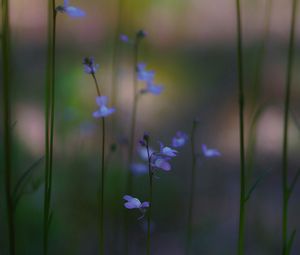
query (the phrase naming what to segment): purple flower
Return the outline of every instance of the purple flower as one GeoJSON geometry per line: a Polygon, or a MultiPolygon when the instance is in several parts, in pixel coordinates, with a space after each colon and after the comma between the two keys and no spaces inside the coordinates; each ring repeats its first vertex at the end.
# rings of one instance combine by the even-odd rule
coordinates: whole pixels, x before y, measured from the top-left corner
{"type": "Polygon", "coordinates": [[[179,132],[176,132],[176,134],[172,139],[172,146],[176,148],[181,147],[185,145],[188,139],[188,135],[185,133],[181,131],[177,131],[179,132]]]}
{"type": "Polygon", "coordinates": [[[141,90],[142,95],[144,93],[150,93],[154,95],[160,95],[162,92],[164,88],[163,85],[157,85],[152,82],[153,81],[148,81],[146,84],[146,88],[141,90]]]}
{"type": "Polygon", "coordinates": [[[135,198],[129,195],[125,195],[124,197],[123,195],[123,199],[127,201],[128,202],[125,202],[124,206],[128,209],[138,209],[142,210],[148,208],[150,205],[150,203],[146,201],[142,203],[140,201],[138,198],[135,198]]]}
{"type": "Polygon", "coordinates": [[[170,171],[171,169],[171,164],[169,162],[170,158],[161,156],[153,155],[151,158],[151,166],[157,169],[160,169],[166,171],[170,171]]]}
{"type": "Polygon", "coordinates": [[[206,145],[204,144],[202,144],[202,151],[205,157],[216,157],[221,156],[221,154],[218,150],[214,149],[208,149],[206,145]]]}
{"type": "Polygon", "coordinates": [[[159,141],[160,145],[160,154],[164,155],[165,156],[172,157],[176,157],[178,152],[178,151],[166,146],[165,146],[160,142],[159,141]]]}
{"type": "Polygon", "coordinates": [[[131,42],[131,41],[128,36],[124,34],[120,34],[119,38],[120,40],[121,41],[125,43],[127,43],[131,42]]]}
{"type": "Polygon", "coordinates": [[[64,5],[62,6],[57,6],[56,9],[57,12],[65,13],[71,17],[81,17],[85,16],[85,12],[82,10],[76,7],[72,6],[69,5],[69,0],[64,0],[64,5]]]}
{"type": "Polygon", "coordinates": [[[151,70],[149,71],[145,70],[146,66],[146,64],[144,63],[139,63],[137,66],[137,74],[138,80],[142,81],[151,82],[152,82],[154,78],[155,72],[151,70]]]}
{"type": "Polygon", "coordinates": [[[100,96],[96,98],[96,102],[99,107],[99,109],[93,113],[93,117],[97,118],[104,117],[108,116],[115,112],[115,109],[113,108],[109,108],[106,106],[108,98],[105,96],[100,96]]]}
{"type": "Polygon", "coordinates": [[[83,60],[84,69],[85,73],[90,74],[95,74],[98,68],[99,68],[99,64],[95,64],[95,62],[94,57],[85,57],[83,60]]]}
{"type": "Polygon", "coordinates": [[[148,172],[148,168],[146,164],[142,163],[132,163],[130,167],[131,171],[135,174],[139,175],[144,174],[148,172]]]}

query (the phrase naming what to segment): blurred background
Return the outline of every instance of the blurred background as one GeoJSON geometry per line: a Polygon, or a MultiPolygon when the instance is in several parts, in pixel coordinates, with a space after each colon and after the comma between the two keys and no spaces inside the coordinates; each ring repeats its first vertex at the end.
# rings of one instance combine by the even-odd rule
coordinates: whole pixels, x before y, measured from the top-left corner
{"type": "MultiPolygon", "coordinates": [[[[127,211],[123,206],[123,200],[126,171],[127,144],[121,141],[128,139],[133,90],[133,47],[118,40],[119,33],[124,33],[133,38],[138,30],[143,29],[148,34],[141,44],[139,60],[147,63],[147,67],[156,71],[155,81],[166,88],[160,96],[143,95],[139,103],[137,122],[137,141],[144,131],[150,131],[153,149],[159,147],[156,141],[161,141],[168,145],[178,129],[190,134],[194,118],[199,118],[196,140],[197,148],[201,154],[201,144],[218,149],[223,157],[198,161],[193,226],[193,254],[212,255],[233,255],[236,250],[239,204],[239,143],[236,56],[236,32],[235,1],[231,0],[109,0],[70,0],[70,4],[84,10],[87,16],[76,20],[60,13],[57,18],[56,87],[54,165],[52,209],[54,213],[50,237],[50,254],[92,255],[97,253],[97,192],[100,156],[100,122],[91,116],[97,107],[95,101],[96,93],[91,76],[83,73],[82,58],[92,55],[101,66],[97,74],[103,93],[111,98],[114,78],[116,95],[116,114],[108,118],[109,139],[110,143],[118,142],[117,151],[109,153],[105,198],[106,203],[105,214],[107,254],[123,254],[122,216],[126,213],[131,215],[131,254],[144,254],[146,241],[145,225],[137,212],[127,211]]],[[[281,242],[281,162],[283,106],[288,41],[292,0],[242,0],[242,6],[246,99],[246,134],[248,149],[248,174],[249,186],[262,174],[268,173],[247,204],[245,254],[250,255],[280,254],[281,242]],[[260,114],[253,125],[253,117],[258,110],[260,114]]],[[[14,123],[13,132],[13,179],[15,184],[25,170],[44,154],[44,100],[47,47],[47,1],[33,0],[11,0],[12,70],[12,119],[14,123]]],[[[172,172],[158,173],[159,179],[154,179],[153,224],[153,254],[160,255],[170,254],[179,255],[184,254],[187,217],[187,203],[190,190],[191,160],[190,141],[181,151],[172,164],[172,172]]],[[[24,255],[42,254],[43,191],[44,163],[40,163],[35,169],[16,211],[17,241],[17,253],[24,255]]],[[[300,20],[298,18],[292,92],[292,110],[289,134],[289,171],[291,179],[299,167],[299,157],[300,89],[299,85],[300,51],[300,20]]],[[[289,217],[289,231],[300,227],[300,184],[290,200],[289,217]]],[[[5,204],[0,202],[0,254],[8,254],[7,230],[5,204]]],[[[147,175],[134,177],[134,196],[147,200],[147,175]]],[[[296,235],[292,255],[300,254],[300,236],[296,235]]],[[[1,181],[1,201],[4,201],[4,189],[1,181]]],[[[3,180],[3,164],[1,163],[1,178],[3,180]]],[[[3,148],[1,147],[1,162],[3,161],[3,148]]]]}

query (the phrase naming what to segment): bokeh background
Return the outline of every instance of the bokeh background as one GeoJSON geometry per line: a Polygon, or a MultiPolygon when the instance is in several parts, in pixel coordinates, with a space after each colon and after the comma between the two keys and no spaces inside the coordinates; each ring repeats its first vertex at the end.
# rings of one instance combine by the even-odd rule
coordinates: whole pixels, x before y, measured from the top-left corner
{"type": "MultiPolygon", "coordinates": [[[[144,95],[139,104],[137,123],[137,139],[146,131],[150,132],[154,148],[158,147],[157,140],[168,144],[178,129],[190,133],[194,119],[198,117],[197,148],[200,154],[202,142],[221,151],[223,157],[198,161],[197,169],[195,205],[193,224],[193,254],[214,255],[232,255],[236,252],[239,200],[239,147],[236,55],[236,32],[235,1],[231,0],[96,0],[72,0],[71,5],[77,6],[86,11],[86,18],[74,19],[59,13],[57,20],[57,35],[55,147],[52,208],[54,213],[50,237],[50,254],[92,255],[97,253],[97,201],[96,196],[100,157],[99,122],[93,119],[91,113],[97,108],[94,99],[96,94],[92,78],[83,72],[82,59],[86,56],[94,56],[101,67],[97,73],[104,94],[111,96],[113,77],[116,77],[116,103],[117,113],[108,119],[108,125],[115,125],[114,129],[110,128],[110,143],[122,141],[128,137],[132,100],[132,46],[118,41],[118,33],[125,33],[132,37],[141,28],[149,34],[142,44],[139,59],[156,71],[155,81],[165,86],[164,92],[160,96],[144,95]],[[112,62],[115,55],[116,65],[112,62]]],[[[245,255],[280,254],[281,226],[281,158],[283,115],[283,93],[285,84],[288,38],[292,0],[242,0],[242,5],[246,99],[246,132],[248,144],[255,139],[249,176],[249,184],[266,172],[266,177],[257,188],[247,205],[245,255]],[[256,109],[263,109],[257,120],[252,139],[248,139],[252,119],[256,109]]],[[[44,155],[44,102],[47,37],[47,1],[33,0],[11,0],[12,64],[12,119],[15,123],[13,129],[13,177],[15,184],[21,175],[31,164],[44,155]]],[[[170,254],[179,255],[184,254],[188,195],[190,191],[191,150],[188,142],[173,162],[173,170],[168,173],[159,173],[154,185],[153,242],[153,254],[161,255],[170,254]]],[[[144,254],[146,238],[144,222],[136,220],[138,213],[125,211],[123,200],[126,171],[126,144],[119,142],[116,152],[110,154],[107,172],[105,213],[107,254],[123,254],[122,231],[122,218],[125,213],[132,214],[131,254],[144,254]]],[[[44,167],[42,162],[36,168],[16,211],[17,239],[17,253],[24,255],[42,254],[43,192],[44,167]]],[[[292,115],[289,133],[289,168],[291,179],[299,167],[299,131],[300,113],[299,108],[300,26],[298,18],[292,96],[292,115]]],[[[300,184],[290,200],[289,230],[300,227],[300,184]]],[[[0,202],[0,254],[8,254],[5,204],[0,202]]],[[[134,196],[147,200],[147,176],[135,176],[134,181],[134,196]]],[[[300,253],[300,236],[296,235],[292,255],[300,253]]],[[[3,180],[1,184],[1,201],[4,201],[3,180]]],[[[3,165],[1,164],[1,179],[3,179],[3,165]]]]}

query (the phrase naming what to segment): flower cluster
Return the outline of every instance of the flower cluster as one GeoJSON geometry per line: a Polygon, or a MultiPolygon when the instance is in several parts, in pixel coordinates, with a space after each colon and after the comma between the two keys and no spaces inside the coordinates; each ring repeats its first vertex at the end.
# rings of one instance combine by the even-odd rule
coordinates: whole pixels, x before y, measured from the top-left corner
{"type": "Polygon", "coordinates": [[[72,6],[69,5],[69,0],[64,0],[64,4],[62,5],[57,6],[55,10],[56,10],[56,12],[66,13],[68,16],[76,18],[85,16],[85,12],[82,10],[76,7],[72,6]]]}
{"type": "MultiPolygon", "coordinates": [[[[160,169],[166,171],[171,171],[170,159],[178,155],[178,151],[172,148],[177,148],[181,147],[185,145],[188,139],[188,135],[182,131],[178,131],[172,139],[172,147],[165,146],[159,141],[160,147],[160,151],[154,151],[150,146],[148,149],[151,156],[151,164],[154,169],[160,169]]],[[[148,167],[146,163],[135,162],[131,164],[130,168],[133,173],[137,175],[146,174],[148,171],[148,167]]],[[[140,141],[140,146],[138,146],[137,151],[140,158],[142,160],[145,162],[148,161],[148,152],[144,140],[140,141]]]]}

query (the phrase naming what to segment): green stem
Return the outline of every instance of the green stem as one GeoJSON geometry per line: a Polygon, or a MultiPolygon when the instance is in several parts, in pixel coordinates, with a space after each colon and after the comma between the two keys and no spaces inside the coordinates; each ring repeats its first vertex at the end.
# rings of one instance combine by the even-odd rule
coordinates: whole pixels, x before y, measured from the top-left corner
{"type": "Polygon", "coordinates": [[[5,194],[7,211],[8,221],[9,250],[10,255],[15,255],[15,231],[14,208],[14,204],[12,195],[11,180],[12,167],[11,164],[12,156],[11,149],[12,151],[11,134],[11,120],[10,109],[11,105],[10,94],[11,81],[10,76],[10,42],[9,19],[9,0],[2,0],[2,31],[3,35],[2,42],[3,73],[3,119],[4,127],[3,132],[4,148],[4,152],[5,184],[5,194]]]}
{"type": "Polygon", "coordinates": [[[191,178],[190,183],[191,187],[189,199],[188,208],[187,228],[186,248],[186,255],[190,254],[192,235],[192,227],[193,211],[194,205],[193,200],[194,202],[195,185],[196,167],[197,159],[195,147],[195,136],[197,125],[197,120],[193,121],[193,125],[191,133],[191,143],[192,161],[192,165],[191,178]]]}
{"type": "MultiPolygon", "coordinates": [[[[136,41],[134,45],[134,51],[133,80],[133,98],[134,96],[133,102],[130,129],[130,135],[128,155],[128,169],[132,163],[133,159],[135,144],[136,122],[138,99],[138,82],[136,74],[137,70],[138,59],[139,47],[139,39],[136,39],[136,41]]],[[[125,255],[129,255],[129,220],[127,215],[125,215],[124,224],[124,242],[125,246],[124,249],[125,255]]],[[[126,190],[127,194],[132,194],[133,184],[132,185],[133,180],[133,176],[131,170],[129,169],[128,173],[126,190]]]]}
{"type": "MultiPolygon", "coordinates": [[[[118,68],[118,59],[120,47],[120,42],[119,38],[121,30],[122,20],[123,1],[119,0],[118,3],[117,23],[116,28],[113,50],[112,55],[112,85],[111,92],[112,106],[113,104],[116,108],[117,106],[117,98],[118,68]]],[[[112,122],[113,131],[115,128],[115,118],[113,118],[113,124],[112,122]]]]}
{"type": "Polygon", "coordinates": [[[54,126],[55,97],[55,55],[56,33],[56,19],[55,0],[49,0],[48,5],[49,10],[48,23],[48,54],[47,73],[45,107],[45,173],[45,180],[44,203],[44,221],[43,244],[43,249],[44,255],[48,255],[48,242],[50,219],[50,207],[51,201],[52,179],[53,157],[53,148],[54,126]]]}
{"type": "MultiPolygon", "coordinates": [[[[98,196],[99,202],[98,200],[99,206],[99,255],[103,255],[105,251],[104,242],[104,203],[105,173],[105,135],[106,137],[105,130],[105,118],[103,117],[101,118],[102,122],[102,137],[101,158],[101,171],[100,176],[101,178],[99,188],[98,196]]],[[[98,82],[94,73],[91,73],[94,81],[97,93],[97,94],[100,98],[101,95],[100,88],[98,82]]]]}
{"type": "Polygon", "coordinates": [[[288,53],[287,70],[285,93],[284,113],[283,134],[282,161],[282,190],[283,198],[282,217],[282,255],[287,255],[287,242],[288,236],[287,232],[288,214],[288,202],[290,194],[289,195],[288,172],[288,125],[290,105],[290,96],[291,90],[292,74],[294,58],[295,33],[296,20],[297,6],[298,0],[293,0],[290,33],[288,53]]]}
{"type": "MultiPolygon", "coordinates": [[[[133,96],[134,98],[133,103],[131,120],[130,129],[130,136],[129,155],[128,157],[129,165],[132,163],[133,159],[135,144],[136,123],[137,112],[138,98],[138,82],[136,74],[137,70],[138,60],[139,44],[139,40],[137,39],[135,44],[134,47],[134,64],[133,73],[134,77],[133,84],[133,96]]],[[[129,171],[127,187],[128,194],[132,194],[132,175],[131,171],[129,171]]]]}
{"type": "Polygon", "coordinates": [[[257,103],[258,103],[260,98],[261,92],[260,90],[262,81],[263,67],[266,51],[266,47],[268,40],[270,32],[270,27],[272,10],[273,6],[273,0],[268,0],[266,4],[266,9],[264,22],[264,26],[263,37],[262,42],[258,50],[258,59],[256,65],[255,71],[252,98],[251,102],[252,101],[255,107],[257,103]]]}
{"type": "Polygon", "coordinates": [[[237,58],[238,72],[239,88],[238,86],[239,94],[239,119],[240,141],[240,203],[239,222],[238,249],[238,254],[240,255],[244,254],[244,232],[245,210],[245,194],[246,190],[245,165],[245,160],[244,137],[244,94],[243,71],[243,63],[242,40],[242,30],[241,11],[240,0],[236,0],[237,29],[237,58]]]}
{"type": "Polygon", "coordinates": [[[150,255],[151,247],[151,225],[152,209],[153,191],[153,174],[151,166],[151,158],[149,150],[149,145],[147,140],[146,149],[147,147],[148,163],[149,182],[149,204],[147,222],[147,255],[150,255]]]}

